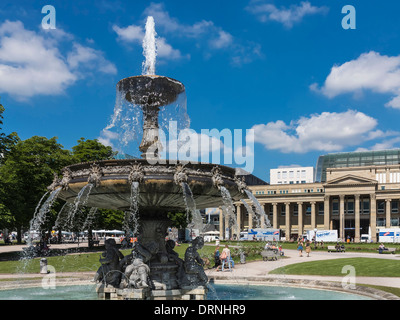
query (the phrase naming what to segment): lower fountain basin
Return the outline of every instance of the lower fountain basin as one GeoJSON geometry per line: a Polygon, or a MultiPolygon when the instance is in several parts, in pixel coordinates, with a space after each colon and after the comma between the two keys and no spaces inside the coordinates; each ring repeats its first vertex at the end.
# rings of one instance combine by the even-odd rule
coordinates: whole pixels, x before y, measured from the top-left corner
{"type": "MultiPolygon", "coordinates": [[[[317,300],[372,300],[372,297],[357,294],[357,292],[350,293],[317,289],[303,288],[298,288],[286,286],[241,285],[213,284],[211,286],[213,290],[208,291],[207,300],[237,300],[241,301],[250,300],[308,300],[312,301],[317,300]]],[[[95,285],[73,285],[67,286],[57,285],[57,290],[49,290],[41,287],[0,290],[0,300],[95,300],[99,299],[95,289],[95,285]]]]}
{"type": "Polygon", "coordinates": [[[192,163],[187,164],[177,177],[177,164],[167,161],[163,164],[148,164],[146,159],[126,160],[109,160],[76,164],[66,167],[64,172],[68,172],[68,178],[63,178],[64,186],[58,197],[68,202],[73,203],[81,189],[88,184],[88,180],[95,179],[96,181],[87,200],[86,206],[99,208],[124,210],[130,207],[131,187],[132,181],[138,181],[139,185],[139,212],[152,211],[184,212],[186,208],[182,194],[182,187],[178,179],[183,179],[191,189],[197,209],[216,207],[224,205],[220,191],[214,184],[215,175],[211,171],[218,166],[218,179],[229,192],[233,200],[237,201],[242,197],[235,179],[235,169],[224,166],[210,164],[192,163]],[[93,166],[97,166],[97,170],[94,174],[93,166]],[[64,181],[67,180],[67,189],[64,181]]]}

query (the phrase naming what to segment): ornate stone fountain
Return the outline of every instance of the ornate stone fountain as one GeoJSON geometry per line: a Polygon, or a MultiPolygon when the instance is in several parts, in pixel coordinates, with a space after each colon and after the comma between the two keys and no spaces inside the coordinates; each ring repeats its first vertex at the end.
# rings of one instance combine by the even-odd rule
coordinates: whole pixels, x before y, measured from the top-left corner
{"type": "Polygon", "coordinates": [[[62,188],[58,197],[70,203],[75,203],[78,196],[82,194],[83,187],[91,186],[84,206],[128,211],[132,205],[132,187],[136,186],[138,192],[136,201],[139,224],[138,237],[131,254],[124,257],[117,248],[115,242],[111,239],[106,241],[106,251],[100,261],[101,265],[94,280],[101,282],[97,291],[100,298],[109,299],[204,299],[207,292],[207,278],[204,272],[201,260],[197,252],[203,245],[203,239],[199,237],[193,240],[192,246],[187,249],[184,260],[179,258],[173,249],[174,242],[165,240],[166,232],[171,223],[167,216],[167,212],[186,212],[187,206],[182,195],[188,187],[197,209],[216,207],[224,205],[221,195],[221,188],[228,192],[233,200],[239,200],[243,190],[243,181],[235,177],[235,169],[219,165],[195,163],[184,164],[166,160],[159,161],[159,152],[162,148],[158,134],[158,108],[172,104],[185,89],[181,82],[167,77],[152,75],[142,75],[124,79],[118,82],[117,90],[130,102],[141,107],[143,114],[143,137],[139,149],[142,153],[142,159],[132,160],[110,160],[75,164],[64,168],[62,179],[53,181],[52,189],[62,188]]]}

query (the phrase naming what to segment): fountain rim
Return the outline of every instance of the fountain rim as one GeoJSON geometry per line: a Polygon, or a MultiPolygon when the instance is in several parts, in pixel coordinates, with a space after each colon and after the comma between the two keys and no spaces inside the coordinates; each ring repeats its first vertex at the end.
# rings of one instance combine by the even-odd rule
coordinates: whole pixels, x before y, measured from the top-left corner
{"type": "Polygon", "coordinates": [[[231,167],[219,164],[210,163],[206,163],[191,161],[180,161],[169,159],[160,159],[154,164],[150,163],[147,159],[139,158],[135,158],[131,159],[117,159],[97,160],[82,162],[73,164],[63,167],[63,169],[69,168],[69,169],[77,167],[84,167],[89,166],[93,164],[104,164],[115,165],[122,164],[126,163],[127,166],[137,163],[143,165],[148,165],[153,167],[160,166],[160,167],[165,166],[170,166],[185,165],[186,168],[196,167],[201,166],[199,167],[209,168],[211,169],[215,167],[219,167],[222,171],[227,172],[231,172],[236,176],[236,168],[231,167]]]}
{"type": "Polygon", "coordinates": [[[185,91],[185,87],[183,83],[177,79],[166,76],[160,75],[134,75],[136,76],[131,76],[120,79],[117,83],[117,89],[119,89],[118,86],[121,82],[126,81],[128,81],[128,79],[134,79],[145,78],[160,79],[164,78],[168,80],[176,83],[180,85],[183,89],[180,93],[184,92],[185,91]]]}

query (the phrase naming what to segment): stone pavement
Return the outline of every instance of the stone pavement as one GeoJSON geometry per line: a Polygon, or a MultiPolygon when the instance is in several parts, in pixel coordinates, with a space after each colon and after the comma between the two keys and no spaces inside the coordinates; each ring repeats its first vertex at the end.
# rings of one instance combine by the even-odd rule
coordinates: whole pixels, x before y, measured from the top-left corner
{"type": "MultiPolygon", "coordinates": [[[[214,269],[207,270],[207,274],[209,278],[229,279],[233,281],[236,279],[257,279],[260,281],[264,280],[279,279],[283,281],[294,280],[308,280],[326,282],[341,282],[346,275],[340,276],[320,276],[298,275],[281,275],[269,274],[269,272],[277,268],[297,263],[311,261],[345,258],[365,257],[370,258],[390,259],[399,260],[400,256],[392,254],[364,253],[349,252],[341,253],[331,253],[319,251],[312,252],[308,258],[304,252],[301,258],[296,250],[284,250],[286,258],[280,259],[276,261],[256,261],[243,264],[235,264],[235,268],[231,272],[227,269],[218,272],[214,269]]],[[[376,285],[400,288],[400,278],[394,277],[356,277],[356,284],[365,284],[376,285]]]]}

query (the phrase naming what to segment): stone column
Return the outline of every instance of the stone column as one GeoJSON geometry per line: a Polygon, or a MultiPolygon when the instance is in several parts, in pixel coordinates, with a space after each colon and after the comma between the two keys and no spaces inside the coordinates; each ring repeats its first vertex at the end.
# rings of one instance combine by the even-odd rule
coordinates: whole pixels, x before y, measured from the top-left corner
{"type": "Polygon", "coordinates": [[[230,223],[230,219],[228,215],[226,215],[225,218],[225,231],[224,229],[225,234],[224,239],[226,240],[230,240],[230,237],[232,237],[233,233],[232,227],[230,223]],[[227,238],[226,234],[226,231],[227,227],[229,229],[228,236],[227,238]]]}
{"type": "Polygon", "coordinates": [[[324,228],[325,230],[329,230],[330,228],[330,197],[329,195],[325,195],[324,198],[324,228]]]}
{"type": "Polygon", "coordinates": [[[237,227],[236,234],[238,238],[239,239],[240,239],[241,223],[241,206],[242,208],[241,204],[237,204],[239,205],[236,205],[236,209],[237,227]]]}
{"type": "Polygon", "coordinates": [[[375,242],[377,241],[376,234],[376,195],[375,193],[370,195],[370,220],[371,234],[371,238],[373,242],[375,242]]]}
{"type": "Polygon", "coordinates": [[[297,202],[298,208],[298,237],[302,236],[303,232],[303,202],[297,202]]]}
{"type": "Polygon", "coordinates": [[[272,203],[273,207],[273,228],[277,229],[278,225],[278,220],[277,205],[279,204],[275,203],[272,203]]]}
{"type": "Polygon", "coordinates": [[[385,200],[386,202],[386,228],[390,228],[391,224],[391,220],[390,222],[391,216],[391,199],[387,199],[385,200]]]}
{"type": "Polygon", "coordinates": [[[248,215],[248,226],[249,230],[253,228],[253,217],[252,213],[249,212],[248,215]]]}
{"type": "Polygon", "coordinates": [[[356,194],[355,196],[354,194],[355,200],[355,237],[354,241],[356,242],[360,242],[360,195],[356,194]]]}
{"type": "Polygon", "coordinates": [[[221,239],[225,239],[225,233],[224,224],[224,220],[223,213],[221,208],[219,208],[219,233],[220,231],[219,238],[221,239]]]}
{"type": "Polygon", "coordinates": [[[291,227],[290,222],[291,224],[290,213],[290,203],[285,203],[285,233],[286,241],[290,240],[291,234],[291,227]]]}
{"type": "Polygon", "coordinates": [[[345,195],[339,195],[339,229],[340,237],[342,241],[345,241],[344,236],[345,238],[344,227],[344,220],[345,202],[345,195]]]}
{"type": "MultiPolygon", "coordinates": [[[[261,215],[260,220],[260,226],[261,228],[265,228],[265,219],[264,215],[261,215]]],[[[264,210],[265,214],[267,214],[266,208],[267,204],[259,204],[261,205],[263,210],[264,210]]]]}
{"type": "Polygon", "coordinates": [[[313,231],[316,227],[316,202],[310,202],[311,206],[311,227],[313,231]]]}

